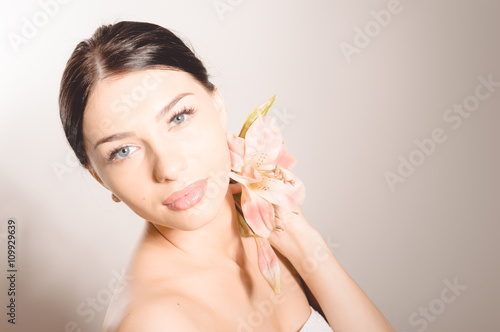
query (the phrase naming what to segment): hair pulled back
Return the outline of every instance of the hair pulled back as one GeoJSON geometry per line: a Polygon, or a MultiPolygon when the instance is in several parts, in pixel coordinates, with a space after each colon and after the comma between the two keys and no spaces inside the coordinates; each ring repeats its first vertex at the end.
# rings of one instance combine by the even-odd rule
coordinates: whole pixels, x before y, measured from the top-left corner
{"type": "Polygon", "coordinates": [[[82,127],[84,111],[91,93],[93,89],[100,80],[124,73],[162,67],[166,69],[179,70],[189,73],[210,91],[214,91],[214,86],[209,80],[207,71],[203,64],[185,44],[182,40],[169,30],[155,24],[140,22],[123,21],[118,23],[99,27],[95,32],[92,37],[79,43],[73,52],[66,65],[60,85],[59,100],[60,118],[68,141],[82,166],[88,169],[88,159],[85,151],[82,127]]]}

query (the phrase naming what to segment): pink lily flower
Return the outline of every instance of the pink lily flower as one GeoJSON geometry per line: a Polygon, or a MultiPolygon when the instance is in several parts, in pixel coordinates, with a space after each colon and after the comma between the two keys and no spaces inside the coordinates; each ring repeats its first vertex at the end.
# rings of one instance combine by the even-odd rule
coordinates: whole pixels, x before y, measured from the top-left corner
{"type": "Polygon", "coordinates": [[[264,116],[259,113],[256,119],[247,130],[244,138],[238,137],[232,133],[226,133],[231,160],[231,167],[230,178],[241,184],[242,191],[241,196],[241,207],[244,219],[253,233],[257,244],[259,269],[274,291],[279,295],[281,284],[281,273],[278,259],[267,238],[276,230],[275,217],[275,206],[279,206],[292,211],[296,212],[305,199],[305,189],[301,181],[290,172],[291,168],[295,165],[296,161],[287,151],[279,128],[274,117],[264,116]]]}

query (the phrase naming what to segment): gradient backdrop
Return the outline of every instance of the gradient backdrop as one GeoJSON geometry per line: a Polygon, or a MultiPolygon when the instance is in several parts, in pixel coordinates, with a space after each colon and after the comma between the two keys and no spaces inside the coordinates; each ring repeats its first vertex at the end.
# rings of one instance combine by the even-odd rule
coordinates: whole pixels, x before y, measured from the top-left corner
{"type": "Polygon", "coordinates": [[[279,117],[288,151],[299,160],[294,171],[306,184],[307,196],[303,209],[310,223],[320,230],[343,266],[399,331],[497,331],[499,327],[500,233],[500,161],[498,146],[500,135],[500,2],[483,0],[319,1],[208,0],[154,1],[41,0],[3,3],[1,14],[0,209],[0,330],[5,331],[99,331],[117,276],[122,271],[145,223],[122,204],[113,203],[108,192],[78,165],[65,139],[59,118],[57,101],[60,78],[67,59],[78,42],[89,37],[99,25],[120,20],[150,21],[171,29],[193,45],[225,99],[229,112],[228,131],[238,132],[249,111],[277,93],[272,112],[279,117]],[[16,325],[8,324],[7,220],[16,220],[16,325]]]}

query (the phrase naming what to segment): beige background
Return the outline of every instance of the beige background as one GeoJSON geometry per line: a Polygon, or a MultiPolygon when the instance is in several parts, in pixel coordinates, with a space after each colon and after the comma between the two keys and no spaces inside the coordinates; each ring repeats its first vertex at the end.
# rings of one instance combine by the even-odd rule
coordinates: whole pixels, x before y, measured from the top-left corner
{"type": "Polygon", "coordinates": [[[299,161],[294,171],[306,183],[307,197],[303,209],[310,222],[319,229],[344,267],[387,317],[397,331],[497,331],[500,292],[499,241],[500,158],[498,154],[500,87],[495,87],[456,129],[443,118],[453,105],[472,101],[481,76],[500,83],[500,5],[499,1],[417,0],[387,1],[245,1],[241,0],[139,1],[70,1],[61,5],[41,28],[15,51],[8,38],[9,33],[21,34],[22,25],[43,9],[38,1],[11,2],[0,11],[1,32],[0,195],[0,276],[6,274],[6,225],[9,218],[17,220],[17,325],[6,324],[7,278],[0,278],[1,331],[72,331],[66,327],[71,321],[83,331],[98,331],[116,275],[125,265],[144,223],[123,205],[112,202],[110,194],[77,165],[64,136],[58,116],[57,99],[59,82],[66,61],[79,40],[89,37],[100,24],[123,20],[150,21],[174,30],[189,41],[206,64],[230,111],[228,130],[237,132],[249,111],[276,93],[275,114],[290,114],[282,119],[283,136],[291,153],[299,161]],[[391,189],[384,175],[387,171],[398,175],[399,158],[422,163],[391,189]],[[414,142],[429,139],[436,127],[445,138],[427,157],[414,142]],[[389,8],[396,12],[382,28],[371,13],[389,8]],[[340,47],[359,46],[358,52],[347,58],[340,47]],[[371,29],[369,41],[356,37],[358,29],[371,29]],[[219,16],[215,6],[217,2],[230,7],[219,16]],[[447,284],[455,282],[465,286],[453,293],[447,284]],[[97,298],[95,310],[86,303],[90,298],[97,298]]]}

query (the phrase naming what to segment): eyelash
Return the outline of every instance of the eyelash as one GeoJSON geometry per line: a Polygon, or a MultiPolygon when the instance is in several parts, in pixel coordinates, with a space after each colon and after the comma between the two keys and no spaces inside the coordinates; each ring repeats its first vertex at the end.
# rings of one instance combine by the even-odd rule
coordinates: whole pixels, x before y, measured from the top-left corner
{"type": "Polygon", "coordinates": [[[184,114],[192,115],[193,114],[197,111],[196,110],[194,107],[188,107],[190,108],[184,107],[179,111],[178,111],[172,115],[168,122],[169,123],[170,123],[178,116],[184,114]]]}
{"type": "MultiPolygon", "coordinates": [[[[196,109],[192,107],[186,108],[188,107],[184,107],[184,108],[179,111],[178,111],[171,116],[168,122],[170,124],[176,117],[184,114],[191,115],[195,113],[196,113],[196,109]]],[[[109,163],[113,162],[116,157],[117,153],[122,149],[130,146],[128,145],[121,145],[121,146],[114,148],[110,150],[109,151],[107,155],[107,162],[109,163]]]]}

